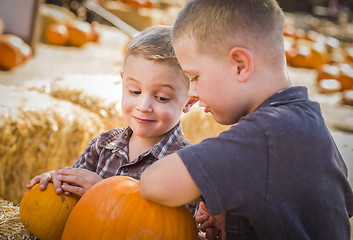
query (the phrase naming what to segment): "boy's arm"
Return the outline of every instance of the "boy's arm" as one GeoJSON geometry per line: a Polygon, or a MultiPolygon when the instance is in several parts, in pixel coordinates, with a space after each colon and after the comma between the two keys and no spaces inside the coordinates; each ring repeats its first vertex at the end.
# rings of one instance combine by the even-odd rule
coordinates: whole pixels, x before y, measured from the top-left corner
{"type": "Polygon", "coordinates": [[[177,153],[173,153],[159,160],[153,164],[142,173],[140,183],[140,191],[142,196],[147,199],[163,205],[174,207],[197,201],[201,201],[200,192],[190,175],[182,160],[177,153]]]}

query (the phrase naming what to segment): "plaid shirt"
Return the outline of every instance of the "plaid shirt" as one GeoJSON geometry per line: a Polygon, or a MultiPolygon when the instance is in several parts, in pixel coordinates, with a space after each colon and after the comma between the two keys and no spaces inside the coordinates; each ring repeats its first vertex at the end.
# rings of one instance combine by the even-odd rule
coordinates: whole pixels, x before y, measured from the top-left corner
{"type": "Polygon", "coordinates": [[[138,158],[129,161],[128,156],[128,143],[133,131],[130,127],[118,128],[107,131],[102,133],[91,141],[88,146],[72,166],[75,168],[83,168],[95,172],[104,179],[113,176],[120,175],[124,175],[139,179],[143,171],[150,165],[159,159],[184,147],[191,144],[184,136],[182,130],[180,121],[176,126],[171,129],[164,137],[149,150],[139,155],[138,158]]]}
{"type": "MultiPolygon", "coordinates": [[[[73,165],[74,168],[83,168],[95,172],[104,179],[112,176],[121,175],[129,176],[139,180],[143,171],[150,165],[159,159],[178,150],[191,144],[184,136],[180,121],[176,126],[171,129],[164,137],[149,150],[139,155],[136,159],[129,161],[128,156],[128,143],[133,131],[129,126],[122,128],[113,129],[102,133],[91,141],[86,149],[79,157],[73,165]]],[[[186,204],[191,213],[195,216],[198,206],[197,202],[192,204],[186,204]]]]}

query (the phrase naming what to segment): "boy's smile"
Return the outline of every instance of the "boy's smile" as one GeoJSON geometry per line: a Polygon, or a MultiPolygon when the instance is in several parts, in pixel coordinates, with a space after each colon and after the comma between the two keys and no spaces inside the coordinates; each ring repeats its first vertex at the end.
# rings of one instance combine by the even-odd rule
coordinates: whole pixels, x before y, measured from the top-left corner
{"type": "Polygon", "coordinates": [[[133,118],[138,122],[142,124],[146,124],[150,123],[155,122],[155,120],[145,119],[137,117],[132,115],[133,118]]]}
{"type": "Polygon", "coordinates": [[[138,137],[146,139],[160,140],[165,134],[177,124],[180,119],[183,110],[188,101],[187,92],[187,84],[181,75],[181,71],[177,70],[175,66],[169,65],[165,63],[160,63],[148,60],[140,56],[130,55],[126,60],[123,73],[122,72],[123,82],[122,107],[123,114],[126,121],[133,131],[134,137],[138,137]]]}

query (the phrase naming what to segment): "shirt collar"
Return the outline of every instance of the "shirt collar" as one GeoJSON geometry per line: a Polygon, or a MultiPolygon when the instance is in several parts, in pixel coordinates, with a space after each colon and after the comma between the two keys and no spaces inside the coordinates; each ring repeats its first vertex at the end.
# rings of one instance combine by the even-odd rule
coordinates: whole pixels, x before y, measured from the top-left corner
{"type": "Polygon", "coordinates": [[[263,102],[255,111],[268,106],[277,107],[277,106],[295,102],[304,102],[309,100],[308,97],[307,88],[302,86],[294,86],[296,87],[291,87],[280,91],[276,93],[263,102]]]}
{"type": "MultiPolygon", "coordinates": [[[[182,146],[190,143],[184,136],[182,129],[182,127],[180,120],[172,129],[168,131],[164,137],[158,142],[149,150],[138,157],[143,157],[151,154],[157,159],[161,158],[177,150],[182,146]]],[[[117,129],[112,133],[108,136],[101,140],[99,144],[100,146],[110,150],[114,153],[122,149],[127,150],[128,143],[133,132],[131,128],[129,126],[117,129]]]]}
{"type": "Polygon", "coordinates": [[[166,135],[149,150],[148,153],[150,153],[157,159],[159,159],[173,152],[174,152],[180,148],[180,146],[184,145],[186,145],[182,143],[188,142],[186,143],[190,144],[190,142],[186,140],[183,133],[182,128],[181,122],[179,121],[177,125],[173,127],[170,131],[168,131],[166,135]]]}
{"type": "Polygon", "coordinates": [[[118,151],[118,150],[122,149],[127,146],[130,138],[132,134],[132,130],[128,125],[127,127],[115,129],[109,136],[105,137],[102,136],[102,139],[99,144],[100,146],[113,151],[114,152],[118,151]]]}

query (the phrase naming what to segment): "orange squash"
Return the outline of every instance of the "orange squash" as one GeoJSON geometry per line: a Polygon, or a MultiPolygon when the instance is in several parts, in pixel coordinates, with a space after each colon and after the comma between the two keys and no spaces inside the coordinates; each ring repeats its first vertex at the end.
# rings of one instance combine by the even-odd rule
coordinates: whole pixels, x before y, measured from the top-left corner
{"type": "Polygon", "coordinates": [[[346,58],[347,62],[349,62],[353,63],[353,47],[349,47],[351,48],[346,48],[346,56],[347,54],[346,58]]]}
{"type": "Polygon", "coordinates": [[[310,61],[312,57],[312,53],[310,47],[308,46],[301,45],[294,47],[289,50],[287,58],[291,60],[289,62],[291,66],[301,68],[309,68],[310,64],[310,61]]]}
{"type": "Polygon", "coordinates": [[[49,25],[45,32],[45,38],[46,42],[53,45],[57,45],[62,46],[67,44],[69,40],[69,32],[67,28],[64,24],[60,24],[54,23],[49,25]]]}
{"type": "Polygon", "coordinates": [[[328,51],[324,43],[320,42],[317,42],[313,44],[311,48],[312,57],[310,61],[310,67],[313,69],[317,69],[321,67],[322,65],[327,64],[330,62],[330,59],[328,51]]]}
{"type": "Polygon", "coordinates": [[[353,89],[353,68],[351,65],[344,63],[345,64],[340,64],[340,75],[337,80],[341,83],[342,87],[342,90],[348,90],[353,89]]]}
{"type": "Polygon", "coordinates": [[[344,90],[342,93],[342,100],[344,104],[351,105],[353,106],[353,90],[344,90]]]}
{"type": "Polygon", "coordinates": [[[78,47],[82,46],[88,42],[91,41],[92,37],[92,30],[91,26],[88,22],[80,21],[76,21],[74,24],[68,25],[67,26],[69,33],[69,45],[72,46],[78,47]]]}
{"type": "Polygon", "coordinates": [[[0,37],[0,69],[9,70],[24,62],[26,60],[32,55],[32,49],[19,37],[15,35],[10,34],[6,34],[1,36],[0,37]]]}
{"type": "Polygon", "coordinates": [[[323,79],[338,79],[338,78],[340,74],[340,70],[339,66],[335,65],[325,64],[318,69],[317,70],[317,76],[316,80],[319,81],[320,81],[323,79]]]}
{"type": "Polygon", "coordinates": [[[184,206],[173,208],[160,205],[147,200],[141,197],[139,189],[139,181],[127,176],[115,176],[106,179],[96,184],[84,194],[68,218],[61,240],[83,239],[88,240],[94,240],[98,239],[103,240],[124,240],[128,239],[151,240],[194,240],[198,239],[196,225],[189,210],[184,206]]]}
{"type": "Polygon", "coordinates": [[[155,8],[154,4],[149,0],[122,0],[122,2],[131,6],[135,8],[155,8]]]}
{"type": "Polygon", "coordinates": [[[43,191],[38,188],[39,184],[37,184],[25,193],[20,203],[20,218],[25,227],[33,234],[42,240],[60,240],[66,221],[69,215],[79,199],[79,196],[72,194],[68,196],[61,194],[56,194],[53,183],[48,183],[46,190],[43,191]]]}

